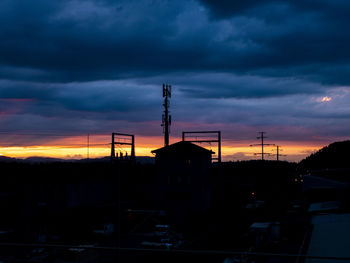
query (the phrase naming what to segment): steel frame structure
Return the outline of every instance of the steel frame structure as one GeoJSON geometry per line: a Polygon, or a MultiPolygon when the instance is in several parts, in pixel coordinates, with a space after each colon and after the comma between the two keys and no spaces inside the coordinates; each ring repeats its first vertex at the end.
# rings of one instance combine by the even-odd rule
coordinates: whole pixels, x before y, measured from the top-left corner
{"type": "MultiPolygon", "coordinates": [[[[196,143],[217,143],[218,152],[217,150],[218,157],[216,158],[212,158],[213,160],[217,160],[219,164],[220,162],[221,164],[221,131],[183,131],[182,134],[182,141],[186,141],[196,143]],[[186,138],[186,135],[190,135],[191,134],[216,134],[217,138],[218,139],[202,139],[204,140],[199,139],[191,140],[187,140],[186,138]]],[[[188,137],[197,137],[195,136],[187,136],[188,137]]]]}

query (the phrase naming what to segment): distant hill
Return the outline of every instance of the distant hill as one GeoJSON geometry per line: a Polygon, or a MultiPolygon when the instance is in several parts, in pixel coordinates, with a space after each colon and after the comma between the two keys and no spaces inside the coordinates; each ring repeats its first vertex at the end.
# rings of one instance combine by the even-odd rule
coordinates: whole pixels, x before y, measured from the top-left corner
{"type": "MultiPolygon", "coordinates": [[[[78,162],[82,163],[87,162],[108,162],[110,161],[110,157],[93,158],[87,159],[78,159],[80,160],[74,159],[65,159],[46,157],[35,157],[35,156],[22,159],[13,158],[4,156],[0,156],[0,162],[9,162],[30,163],[46,163],[67,162],[78,162]]],[[[154,164],[155,162],[154,157],[144,156],[136,156],[136,161],[141,164],[154,164]]]]}
{"type": "MultiPolygon", "coordinates": [[[[144,156],[136,156],[136,162],[142,164],[154,164],[155,162],[155,161],[154,157],[144,156]]],[[[88,159],[72,160],[75,162],[108,162],[110,161],[110,157],[108,156],[109,157],[104,157],[92,159],[88,159]]]]}
{"type": "Polygon", "coordinates": [[[336,142],[324,147],[315,153],[310,155],[299,163],[298,167],[301,172],[305,172],[309,170],[335,169],[350,169],[350,160],[349,156],[350,150],[350,141],[348,140],[346,141],[336,142]]]}
{"type": "Polygon", "coordinates": [[[20,161],[23,161],[21,162],[34,163],[43,163],[60,162],[65,162],[70,160],[61,159],[57,158],[43,157],[29,157],[20,161]]]}
{"type": "Polygon", "coordinates": [[[18,159],[4,156],[0,156],[0,162],[14,162],[18,161],[18,159]]]}

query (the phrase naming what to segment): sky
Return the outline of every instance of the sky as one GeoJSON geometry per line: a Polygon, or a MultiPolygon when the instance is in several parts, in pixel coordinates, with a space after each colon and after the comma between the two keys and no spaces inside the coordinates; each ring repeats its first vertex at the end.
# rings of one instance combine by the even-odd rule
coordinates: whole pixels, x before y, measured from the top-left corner
{"type": "MultiPolygon", "coordinates": [[[[248,0],[244,1],[184,0],[62,0],[58,1],[36,0],[1,0],[0,8],[0,154],[17,157],[40,155],[70,158],[84,158],[89,154],[94,157],[109,154],[110,133],[117,132],[136,134],[136,155],[151,155],[150,151],[163,145],[161,122],[162,110],[162,83],[170,83],[173,88],[170,108],[172,119],[170,143],[180,140],[182,131],[217,130],[222,131],[224,160],[242,160],[259,158],[253,154],[260,149],[248,146],[257,142],[258,131],[266,131],[266,142],[280,145],[286,160],[297,161],[331,142],[348,139],[350,110],[350,34],[347,29],[350,24],[350,2],[346,0],[248,0]]],[[[267,147],[265,151],[273,153],[276,147],[267,147]]]]}

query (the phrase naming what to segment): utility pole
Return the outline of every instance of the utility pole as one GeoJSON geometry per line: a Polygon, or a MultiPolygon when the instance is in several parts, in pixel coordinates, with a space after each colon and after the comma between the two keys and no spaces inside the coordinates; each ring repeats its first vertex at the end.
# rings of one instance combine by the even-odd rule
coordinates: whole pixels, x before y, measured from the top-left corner
{"type": "Polygon", "coordinates": [[[280,149],[280,146],[277,145],[276,148],[276,160],[279,161],[279,157],[282,156],[288,156],[286,155],[280,154],[280,151],[283,151],[281,150],[280,149]]]}
{"type": "Polygon", "coordinates": [[[163,103],[164,109],[164,113],[162,117],[162,122],[161,126],[163,127],[164,139],[164,145],[167,146],[169,145],[169,126],[171,126],[171,115],[169,115],[169,111],[170,103],[169,98],[171,98],[171,85],[165,84],[163,84],[163,91],[164,105],[163,103]]]}
{"type": "Polygon", "coordinates": [[[257,139],[261,139],[261,152],[262,160],[264,160],[264,138],[267,138],[265,137],[264,136],[264,132],[259,132],[260,134],[259,138],[258,136],[257,139]]]}
{"type": "Polygon", "coordinates": [[[90,136],[88,132],[87,139],[87,158],[89,161],[89,154],[90,140],[90,136]]]}
{"type": "Polygon", "coordinates": [[[114,133],[112,133],[112,137],[111,148],[111,160],[114,160],[115,156],[115,144],[114,133]]]}
{"type": "Polygon", "coordinates": [[[263,158],[260,160],[264,160],[264,156],[265,154],[269,155],[269,153],[264,153],[264,146],[273,146],[276,144],[266,144],[264,143],[264,139],[269,138],[263,135],[267,132],[259,132],[257,133],[261,135],[256,138],[261,140],[261,143],[259,144],[253,144],[249,146],[261,146],[261,153],[255,153],[257,154],[261,154],[261,158],[263,158]]]}

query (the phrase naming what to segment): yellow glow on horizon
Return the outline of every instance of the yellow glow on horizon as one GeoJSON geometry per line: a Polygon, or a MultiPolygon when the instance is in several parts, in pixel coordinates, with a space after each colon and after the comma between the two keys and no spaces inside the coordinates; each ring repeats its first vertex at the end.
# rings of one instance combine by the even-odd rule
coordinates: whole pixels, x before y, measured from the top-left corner
{"type": "MultiPolygon", "coordinates": [[[[260,159],[262,155],[254,155],[261,152],[261,146],[252,147],[242,146],[237,146],[231,145],[233,146],[222,146],[222,156],[223,160],[228,161],[232,160],[233,161],[239,160],[254,159],[260,159]]],[[[288,145],[280,144],[285,146],[280,147],[280,160],[299,161],[307,156],[323,147],[319,145],[288,145]]],[[[265,146],[264,149],[264,153],[266,153],[265,158],[267,160],[276,160],[276,146],[265,146]],[[267,154],[271,154],[270,156],[267,154]]]]}
{"type": "MultiPolygon", "coordinates": [[[[90,135],[90,138],[85,135],[80,136],[53,138],[44,142],[39,145],[35,145],[35,140],[28,140],[32,145],[22,145],[18,146],[6,145],[0,145],[0,155],[17,158],[25,158],[34,156],[41,157],[49,157],[67,159],[102,158],[110,155],[111,136],[107,135],[90,135]]],[[[251,141],[242,141],[238,142],[231,142],[223,141],[222,146],[222,159],[225,161],[230,161],[259,159],[261,155],[253,155],[262,151],[260,146],[250,147],[251,141]]],[[[280,154],[285,156],[281,156],[280,160],[298,161],[325,146],[318,143],[310,143],[281,141],[273,142],[281,146],[280,154]]],[[[150,151],[163,147],[163,137],[159,136],[136,136],[135,140],[136,150],[135,148],[136,156],[154,156],[150,151]]],[[[116,152],[122,152],[124,156],[126,152],[130,155],[130,147],[126,147],[116,146],[116,152]]],[[[265,153],[276,154],[276,146],[267,146],[263,149],[265,153]]],[[[217,147],[213,145],[199,144],[204,147],[213,151],[217,154],[217,147]]],[[[171,137],[171,144],[180,141],[181,137],[171,137]]],[[[266,155],[266,160],[275,160],[277,156],[271,155],[266,155]]]]}
{"type": "MultiPolygon", "coordinates": [[[[66,145],[46,145],[44,146],[0,147],[1,155],[17,158],[25,158],[34,156],[41,157],[48,157],[68,159],[83,159],[88,157],[91,158],[97,158],[110,156],[110,145],[101,146],[83,147],[77,147],[66,145]]],[[[252,159],[259,159],[261,155],[254,155],[254,153],[259,153],[262,149],[259,147],[252,147],[241,145],[222,146],[222,159],[225,161],[232,161],[252,159]]],[[[317,145],[286,145],[281,148],[280,154],[288,156],[281,156],[280,160],[285,160],[298,161],[303,158],[314,152],[322,147],[317,145]]],[[[155,156],[150,152],[153,150],[163,146],[159,144],[159,139],[155,145],[155,140],[148,140],[141,144],[141,139],[140,142],[135,148],[136,156],[155,156]]],[[[264,147],[265,153],[276,154],[276,147],[272,146],[264,147]]],[[[116,151],[130,154],[130,148],[126,147],[121,147],[116,149],[116,151]]],[[[266,155],[266,159],[271,160],[276,160],[275,156],[270,156],[266,155]]],[[[217,149],[215,146],[207,147],[217,153],[217,149]]]]}
{"type": "MultiPolygon", "coordinates": [[[[9,146],[0,146],[1,153],[5,156],[17,158],[25,158],[34,156],[39,157],[46,157],[70,159],[99,158],[101,157],[110,156],[111,148],[110,150],[111,136],[105,135],[91,135],[88,140],[86,135],[78,136],[59,138],[54,138],[47,142],[37,145],[9,146]]],[[[135,151],[137,156],[152,156],[151,151],[157,148],[162,147],[161,142],[161,138],[157,137],[144,137],[138,136],[135,141],[136,147],[135,151]]],[[[121,152],[130,154],[130,147],[115,146],[116,152],[121,152]]]]}
{"type": "MultiPolygon", "coordinates": [[[[37,157],[48,157],[70,159],[81,159],[89,157],[90,158],[98,158],[108,156],[110,156],[110,148],[94,147],[90,147],[89,150],[85,147],[76,147],[76,148],[56,146],[32,146],[28,147],[0,147],[1,154],[9,157],[20,158],[24,158],[36,156],[37,157]]],[[[138,156],[153,156],[150,152],[156,148],[141,147],[137,147],[135,151],[138,156]]],[[[129,148],[120,148],[118,150],[124,153],[127,152],[130,154],[129,148]]]]}

